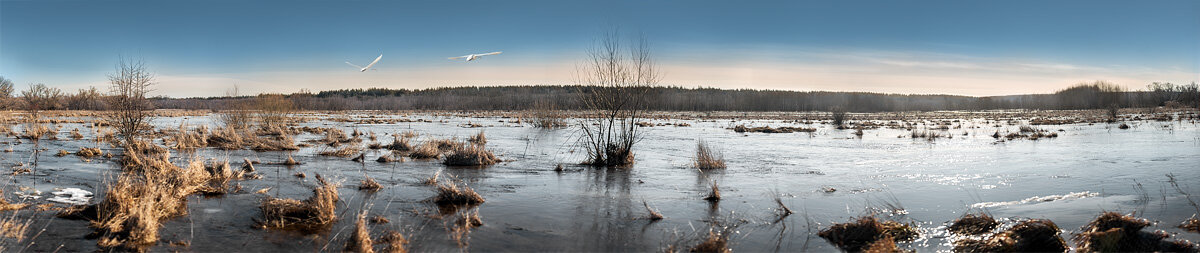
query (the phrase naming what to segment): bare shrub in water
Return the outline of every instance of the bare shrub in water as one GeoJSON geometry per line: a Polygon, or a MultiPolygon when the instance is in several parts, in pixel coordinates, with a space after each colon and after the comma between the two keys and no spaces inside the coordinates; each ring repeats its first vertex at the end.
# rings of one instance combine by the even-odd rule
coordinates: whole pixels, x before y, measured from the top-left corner
{"type": "Polygon", "coordinates": [[[583,164],[611,167],[626,167],[632,165],[634,161],[632,148],[639,138],[637,122],[645,112],[645,96],[649,87],[659,81],[659,74],[650,53],[648,42],[643,35],[629,45],[623,45],[619,34],[615,29],[604,34],[595,46],[588,50],[588,59],[578,70],[579,84],[593,86],[581,91],[584,105],[592,113],[579,122],[583,135],[581,139],[587,153],[587,159],[583,164]]]}
{"type": "Polygon", "coordinates": [[[258,119],[261,127],[281,127],[292,121],[292,113],[295,109],[295,105],[288,99],[281,94],[263,94],[258,96],[255,100],[254,106],[258,111],[258,119]]]}

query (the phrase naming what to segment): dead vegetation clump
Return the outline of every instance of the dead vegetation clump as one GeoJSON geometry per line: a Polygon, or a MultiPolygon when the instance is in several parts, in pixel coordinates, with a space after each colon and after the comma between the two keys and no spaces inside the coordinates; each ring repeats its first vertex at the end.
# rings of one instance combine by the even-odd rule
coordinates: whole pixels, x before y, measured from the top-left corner
{"type": "Polygon", "coordinates": [[[453,226],[449,228],[451,234],[451,238],[456,242],[460,248],[466,248],[469,244],[469,237],[471,229],[484,225],[476,208],[473,212],[463,211],[459,213],[458,217],[453,224],[453,226]]]}
{"type": "MultiPolygon", "coordinates": [[[[29,206],[29,204],[25,203],[15,203],[17,204],[9,203],[5,198],[1,197],[0,198],[0,211],[6,211],[17,210],[22,209],[29,206]]],[[[0,191],[0,196],[4,195],[2,190],[0,190],[0,191]]]]}
{"type": "Polygon", "coordinates": [[[915,229],[910,225],[892,221],[881,222],[874,217],[870,216],[865,216],[851,222],[835,224],[823,230],[819,231],[818,235],[841,249],[852,252],[860,251],[879,240],[908,241],[914,240],[919,235],[915,229]]]}
{"type": "Polygon", "coordinates": [[[409,142],[410,142],[411,137],[394,136],[393,143],[382,146],[383,148],[394,151],[405,152],[411,151],[413,149],[409,142]]]}
{"type": "Polygon", "coordinates": [[[1061,231],[1052,221],[1041,219],[1033,219],[1021,222],[1005,231],[993,234],[983,239],[964,239],[954,242],[954,252],[1065,252],[1068,248],[1060,235],[1061,231]]]}
{"type": "Polygon", "coordinates": [[[101,248],[116,248],[137,249],[154,243],[159,239],[158,230],[163,220],[186,214],[186,197],[199,191],[209,179],[209,173],[205,172],[203,161],[194,158],[186,167],[176,166],[169,161],[167,156],[138,156],[145,153],[127,148],[127,156],[140,160],[140,163],[127,163],[139,167],[135,169],[127,168],[113,183],[109,185],[104,198],[96,207],[96,216],[91,224],[101,236],[98,243],[101,248]]]}
{"type": "Polygon", "coordinates": [[[337,187],[337,183],[330,183],[318,174],[316,177],[320,185],[313,190],[313,196],[305,200],[287,199],[269,197],[263,201],[260,207],[264,215],[264,220],[259,223],[265,228],[287,229],[292,228],[307,232],[324,228],[331,224],[337,219],[336,212],[336,204],[339,200],[337,187]]]}
{"type": "Polygon", "coordinates": [[[1200,219],[1195,218],[1197,217],[1193,217],[1188,219],[1181,223],[1178,227],[1186,231],[1196,233],[1200,233],[1200,219]]]}
{"type": "Polygon", "coordinates": [[[718,231],[710,229],[706,237],[698,244],[689,249],[690,252],[696,252],[727,253],[732,251],[729,248],[729,235],[723,231],[718,231]]]}
{"type": "Polygon", "coordinates": [[[84,137],[80,132],[78,128],[74,128],[69,134],[72,139],[76,140],[80,140],[84,138],[84,137]]]}
{"type": "Polygon", "coordinates": [[[975,213],[968,213],[953,222],[948,228],[949,231],[957,234],[968,235],[976,235],[989,232],[1000,224],[993,217],[985,213],[973,214],[975,213]]]}
{"type": "Polygon", "coordinates": [[[438,144],[431,141],[428,141],[423,143],[411,152],[409,153],[409,157],[416,159],[435,159],[441,157],[441,151],[438,147],[438,144]]]}
{"type": "Polygon", "coordinates": [[[695,167],[702,170],[715,169],[725,169],[726,167],[725,161],[723,157],[720,153],[709,146],[707,142],[701,140],[697,142],[696,153],[694,164],[695,167]]]}
{"type": "Polygon", "coordinates": [[[387,244],[383,251],[389,253],[406,253],[405,245],[409,243],[407,239],[400,233],[395,231],[391,231],[380,238],[380,242],[387,244]]]}
{"type": "Polygon", "coordinates": [[[374,192],[379,190],[383,188],[383,186],[370,177],[366,177],[365,179],[361,180],[358,189],[361,190],[370,192],[374,192]]]}
{"type": "Polygon", "coordinates": [[[193,130],[188,130],[182,123],[175,134],[172,138],[175,144],[172,148],[181,150],[186,149],[194,149],[208,146],[208,132],[206,126],[201,126],[193,130]]]}
{"type": "Polygon", "coordinates": [[[460,185],[453,182],[442,184],[438,184],[437,189],[437,193],[432,200],[436,204],[440,206],[455,205],[467,205],[465,206],[480,204],[486,201],[485,199],[465,184],[460,185]]]}
{"type": "Polygon", "coordinates": [[[487,144],[487,140],[486,136],[484,132],[481,131],[474,135],[468,138],[468,143],[476,145],[483,146],[487,144]]]}
{"type": "Polygon", "coordinates": [[[472,143],[468,144],[458,145],[451,150],[448,154],[446,154],[443,163],[450,166],[471,166],[490,165],[498,163],[499,159],[490,151],[485,148],[484,145],[472,143]]]}
{"type": "Polygon", "coordinates": [[[346,251],[364,253],[374,253],[373,244],[374,244],[370,236],[370,231],[367,227],[366,218],[366,210],[358,214],[355,224],[354,232],[351,235],[346,244],[346,251]]]}
{"type": "Polygon", "coordinates": [[[1080,252],[1149,252],[1153,251],[1168,252],[1196,252],[1195,246],[1186,240],[1182,241],[1167,240],[1171,235],[1162,231],[1149,232],[1141,230],[1153,224],[1149,221],[1129,215],[1124,215],[1114,212],[1105,212],[1081,228],[1081,232],[1073,237],[1080,252]]]}
{"type": "Polygon", "coordinates": [[[53,135],[53,130],[49,127],[43,124],[34,123],[30,123],[25,125],[22,133],[20,138],[33,140],[35,141],[39,140],[48,135],[53,135]]]}
{"type": "Polygon", "coordinates": [[[739,125],[731,129],[738,133],[752,132],[765,133],[787,133],[802,132],[811,133],[816,131],[816,128],[791,127],[781,127],[777,128],[765,127],[748,127],[744,125],[739,125]]]}
{"type": "Polygon", "coordinates": [[[342,147],[335,149],[323,151],[318,154],[328,156],[345,157],[349,157],[360,152],[361,152],[361,148],[356,145],[343,145],[342,147]]]}
{"type": "Polygon", "coordinates": [[[707,196],[703,199],[706,200],[710,202],[716,202],[721,200],[721,195],[716,181],[713,181],[711,187],[711,191],[708,196],[707,196]]]}
{"type": "Polygon", "coordinates": [[[147,169],[158,169],[153,166],[163,166],[163,163],[170,164],[169,159],[170,151],[163,147],[155,145],[145,140],[134,140],[124,145],[124,152],[120,160],[120,163],[125,171],[141,171],[147,169]]]}

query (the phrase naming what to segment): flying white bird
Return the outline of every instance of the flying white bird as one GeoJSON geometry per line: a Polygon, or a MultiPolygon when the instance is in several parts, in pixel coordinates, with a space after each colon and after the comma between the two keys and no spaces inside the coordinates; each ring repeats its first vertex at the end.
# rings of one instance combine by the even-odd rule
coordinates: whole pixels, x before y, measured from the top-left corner
{"type": "Polygon", "coordinates": [[[364,72],[371,69],[372,66],[381,60],[382,56],[382,54],[365,67],[362,67],[354,64],[347,61],[346,63],[349,65],[360,69],[360,72],[364,72]]]}
{"type": "Polygon", "coordinates": [[[465,58],[467,62],[468,61],[472,61],[479,58],[483,56],[494,55],[500,54],[503,52],[498,51],[496,52],[477,54],[472,54],[461,56],[447,58],[450,59],[456,59],[465,58]]]}

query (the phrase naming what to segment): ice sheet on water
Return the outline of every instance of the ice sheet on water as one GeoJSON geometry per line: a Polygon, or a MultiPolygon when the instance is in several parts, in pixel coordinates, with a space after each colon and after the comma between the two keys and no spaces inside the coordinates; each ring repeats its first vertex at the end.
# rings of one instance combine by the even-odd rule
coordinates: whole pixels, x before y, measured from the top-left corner
{"type": "Polygon", "coordinates": [[[66,188],[64,189],[55,189],[57,190],[51,193],[56,196],[46,199],[52,202],[62,203],[76,205],[84,205],[89,203],[94,193],[82,189],[76,188],[66,188]]]}
{"type": "Polygon", "coordinates": [[[1032,197],[1021,200],[1015,201],[991,202],[982,202],[971,205],[975,208],[985,208],[1005,206],[1022,204],[1033,203],[1047,202],[1070,199],[1079,199],[1098,196],[1100,195],[1097,193],[1086,191],[1081,192],[1073,192],[1066,194],[1059,195],[1037,196],[1032,197]]]}

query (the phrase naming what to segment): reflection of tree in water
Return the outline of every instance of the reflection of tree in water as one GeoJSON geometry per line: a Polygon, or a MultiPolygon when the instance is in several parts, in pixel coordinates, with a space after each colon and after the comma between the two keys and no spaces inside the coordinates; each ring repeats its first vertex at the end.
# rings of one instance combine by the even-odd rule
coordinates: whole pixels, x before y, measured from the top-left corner
{"type": "Polygon", "coordinates": [[[626,169],[590,169],[585,172],[590,177],[575,205],[575,216],[571,222],[572,230],[581,234],[571,236],[580,242],[576,249],[583,249],[589,251],[628,251],[647,248],[653,245],[641,245],[644,238],[642,224],[650,221],[643,219],[646,215],[640,202],[635,201],[631,193],[631,171],[626,169]]]}

